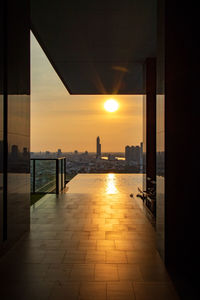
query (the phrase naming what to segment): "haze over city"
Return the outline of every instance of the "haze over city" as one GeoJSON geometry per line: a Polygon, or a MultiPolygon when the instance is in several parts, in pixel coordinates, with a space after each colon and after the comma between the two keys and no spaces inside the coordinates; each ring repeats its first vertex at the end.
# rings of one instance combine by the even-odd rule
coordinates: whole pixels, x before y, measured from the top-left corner
{"type": "Polygon", "coordinates": [[[75,151],[73,150],[95,152],[96,148],[95,140],[98,135],[101,136],[102,148],[102,152],[124,152],[125,145],[139,145],[142,140],[142,110],[143,96],[131,95],[107,95],[69,95],[63,84],[55,72],[32,33],[31,38],[31,151],[45,151],[47,150],[55,152],[59,147],[65,152],[75,151]],[[110,98],[116,100],[120,107],[114,112],[106,111],[103,104],[110,98]]]}

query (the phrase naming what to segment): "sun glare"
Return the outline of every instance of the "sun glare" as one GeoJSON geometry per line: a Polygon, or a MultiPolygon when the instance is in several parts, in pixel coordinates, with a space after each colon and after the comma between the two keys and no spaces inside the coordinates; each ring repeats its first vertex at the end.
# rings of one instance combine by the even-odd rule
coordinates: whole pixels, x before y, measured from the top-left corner
{"type": "Polygon", "coordinates": [[[117,101],[113,99],[110,99],[108,100],[104,103],[104,107],[106,111],[111,112],[115,112],[117,109],[118,111],[119,105],[117,101]]]}

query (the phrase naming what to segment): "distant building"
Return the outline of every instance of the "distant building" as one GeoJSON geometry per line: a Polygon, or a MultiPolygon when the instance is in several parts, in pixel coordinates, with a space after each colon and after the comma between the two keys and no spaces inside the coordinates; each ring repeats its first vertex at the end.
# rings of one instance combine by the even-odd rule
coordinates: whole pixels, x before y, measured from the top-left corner
{"type": "Polygon", "coordinates": [[[50,155],[50,151],[46,151],[45,154],[46,157],[49,157],[50,155]]]}
{"type": "Polygon", "coordinates": [[[96,158],[100,158],[101,156],[101,148],[100,139],[98,135],[97,140],[97,147],[96,158]]]}
{"type": "Polygon", "coordinates": [[[130,152],[130,146],[126,146],[125,149],[125,159],[128,163],[129,160],[130,152]]]}
{"type": "Polygon", "coordinates": [[[128,146],[128,144],[125,148],[125,159],[128,165],[130,164],[131,165],[140,165],[141,163],[141,149],[143,145],[141,142],[141,147],[139,146],[128,146]]]}
{"type": "Polygon", "coordinates": [[[115,161],[116,159],[114,155],[110,154],[108,154],[108,160],[111,161],[115,161]]]}
{"type": "Polygon", "coordinates": [[[28,155],[29,157],[29,153],[27,147],[24,147],[23,150],[23,156],[27,157],[28,155]]]}
{"type": "Polygon", "coordinates": [[[16,158],[18,156],[19,152],[18,146],[16,145],[12,145],[11,150],[11,154],[13,158],[16,158]]]}
{"type": "Polygon", "coordinates": [[[57,154],[59,156],[63,155],[62,154],[62,153],[61,149],[58,149],[57,154]]]}

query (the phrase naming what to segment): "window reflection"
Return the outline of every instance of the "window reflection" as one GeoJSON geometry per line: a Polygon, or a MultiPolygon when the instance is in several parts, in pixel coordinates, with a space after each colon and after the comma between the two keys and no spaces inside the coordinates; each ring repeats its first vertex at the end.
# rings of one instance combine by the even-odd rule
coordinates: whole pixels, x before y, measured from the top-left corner
{"type": "Polygon", "coordinates": [[[114,174],[107,174],[106,183],[106,194],[117,194],[118,192],[117,188],[116,187],[116,175],[114,174]]]}

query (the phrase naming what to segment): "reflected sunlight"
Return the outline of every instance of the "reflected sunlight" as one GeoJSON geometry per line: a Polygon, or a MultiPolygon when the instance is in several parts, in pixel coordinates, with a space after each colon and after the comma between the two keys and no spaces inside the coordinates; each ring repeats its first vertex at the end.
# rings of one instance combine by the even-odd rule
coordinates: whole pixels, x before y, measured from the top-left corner
{"type": "Polygon", "coordinates": [[[117,194],[118,192],[117,188],[116,187],[116,178],[115,174],[107,174],[107,176],[106,181],[107,179],[106,185],[107,183],[106,188],[106,193],[109,194],[117,194]]]}

